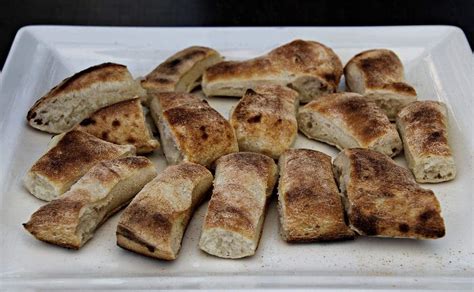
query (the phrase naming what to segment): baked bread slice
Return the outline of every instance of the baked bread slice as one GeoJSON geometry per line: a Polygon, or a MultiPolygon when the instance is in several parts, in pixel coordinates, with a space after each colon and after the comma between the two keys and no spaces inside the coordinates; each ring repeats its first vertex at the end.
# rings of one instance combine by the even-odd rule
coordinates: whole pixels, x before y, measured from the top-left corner
{"type": "Polygon", "coordinates": [[[37,101],[29,111],[27,115],[27,119],[30,126],[39,130],[54,133],[62,133],[70,130],[80,122],[99,109],[112,104],[125,100],[131,99],[137,96],[141,97],[146,95],[146,91],[140,86],[139,82],[135,81],[125,65],[110,63],[104,63],[84,70],[64,80],[37,101]]]}
{"type": "Polygon", "coordinates": [[[84,132],[74,130],[63,134],[55,136],[50,142],[48,151],[33,165],[27,173],[24,179],[24,183],[29,192],[41,200],[50,201],[60,196],[65,192],[85,174],[90,169],[96,164],[102,161],[123,157],[130,156],[135,154],[135,147],[131,145],[118,145],[104,141],[84,132]]]}
{"type": "Polygon", "coordinates": [[[417,181],[421,183],[434,183],[446,181],[454,179],[456,175],[456,167],[451,148],[448,143],[448,116],[446,107],[444,103],[435,101],[418,101],[408,105],[399,112],[397,120],[397,125],[404,144],[405,156],[409,167],[413,173],[417,181]]]}
{"type": "Polygon", "coordinates": [[[286,242],[307,242],[352,239],[355,233],[346,225],[344,217],[344,210],[339,191],[334,178],[330,156],[317,151],[305,149],[289,149],[283,153],[279,160],[280,177],[278,187],[278,203],[281,227],[281,235],[286,242]]]}
{"type": "Polygon", "coordinates": [[[239,146],[239,150],[259,153],[264,154],[276,159],[287,149],[292,145],[296,138],[298,129],[296,115],[298,104],[298,92],[279,85],[262,85],[250,90],[249,88],[232,111],[230,119],[230,123],[234,129],[239,146]]]}
{"type": "Polygon", "coordinates": [[[124,248],[148,256],[168,260],[176,259],[181,246],[181,242],[186,228],[196,208],[203,200],[212,184],[213,176],[205,167],[197,164],[184,162],[178,165],[168,167],[153,180],[144,187],[122,214],[117,229],[117,244],[124,248]]]}
{"type": "Polygon", "coordinates": [[[305,103],[315,99],[322,94],[336,92],[343,70],[342,63],[333,50],[320,43],[312,41],[295,40],[271,51],[267,54],[247,61],[228,61],[219,63],[207,69],[203,75],[202,87],[204,92],[207,96],[243,96],[247,89],[254,89],[259,85],[268,83],[291,87],[300,93],[300,102],[305,103]]]}
{"type": "Polygon", "coordinates": [[[173,164],[177,164],[183,161],[194,162],[208,167],[218,158],[226,154],[238,151],[238,144],[233,130],[228,121],[223,117],[206,102],[195,95],[184,93],[158,93],[153,96],[150,106],[151,113],[156,125],[159,130],[162,147],[168,163],[173,164]]]}
{"type": "Polygon", "coordinates": [[[421,239],[435,239],[445,236],[445,228],[439,202],[432,191],[420,187],[414,180],[409,170],[396,164],[392,159],[385,155],[375,151],[363,149],[345,149],[334,160],[334,172],[344,197],[346,211],[350,227],[361,235],[385,237],[391,237],[421,239]]]}
{"type": "Polygon", "coordinates": [[[210,48],[198,46],[192,46],[178,52],[167,59],[146,76],[141,82],[142,87],[146,89],[149,94],[160,92],[190,92],[196,87],[200,85],[200,79],[205,69],[213,65],[222,61],[222,58],[218,52],[210,48]]]}
{"type": "Polygon", "coordinates": [[[405,81],[403,64],[398,57],[393,51],[385,49],[376,49],[362,52],[356,55],[348,62],[344,68],[344,72],[347,90],[361,94],[373,101],[384,110],[390,120],[395,120],[398,112],[406,105],[416,100],[417,96],[415,89],[405,81]]]}
{"type": "Polygon", "coordinates": [[[240,258],[254,255],[258,245],[264,221],[267,202],[272,193],[277,177],[277,167],[274,161],[265,155],[248,152],[240,152],[224,156],[217,160],[215,173],[214,188],[204,220],[199,246],[204,251],[215,256],[225,258],[240,258]]]}
{"type": "Polygon", "coordinates": [[[112,143],[121,145],[130,144],[136,146],[136,152],[140,154],[152,152],[159,146],[159,142],[154,138],[150,128],[146,121],[144,112],[139,98],[123,101],[98,110],[89,117],[83,120],[75,129],[85,132],[112,143]]]}
{"type": "Polygon", "coordinates": [[[93,235],[95,230],[113,214],[119,210],[131,200],[141,189],[147,183],[156,176],[156,171],[151,161],[144,157],[127,157],[98,163],[92,168],[61,197],[43,206],[31,216],[30,220],[22,225],[37,239],[60,246],[73,249],[80,249],[93,235]]]}
{"type": "Polygon", "coordinates": [[[355,93],[338,93],[322,96],[317,100],[310,103],[300,108],[298,116],[298,124],[300,131],[309,138],[321,141],[335,146],[340,149],[353,148],[357,147],[375,150],[390,156],[396,156],[402,149],[402,143],[395,126],[392,125],[382,110],[372,102],[360,95],[355,93]]]}

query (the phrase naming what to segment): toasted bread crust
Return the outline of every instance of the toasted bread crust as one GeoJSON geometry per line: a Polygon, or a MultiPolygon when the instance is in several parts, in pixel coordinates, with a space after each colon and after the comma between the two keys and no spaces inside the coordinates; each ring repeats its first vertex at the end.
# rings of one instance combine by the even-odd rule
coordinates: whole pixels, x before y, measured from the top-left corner
{"type": "Polygon", "coordinates": [[[197,164],[185,162],[175,166],[169,166],[152,181],[144,187],[123,213],[121,217],[117,228],[118,244],[125,248],[148,256],[171,260],[176,258],[177,252],[174,241],[178,239],[180,246],[181,238],[195,208],[201,202],[212,183],[212,174],[204,167],[197,164]],[[180,238],[175,238],[175,228],[181,228],[180,238]]]}
{"type": "MultiPolygon", "coordinates": [[[[94,222],[97,227],[109,217],[123,207],[135,193],[130,193],[126,195],[120,194],[124,197],[118,201],[119,205],[115,208],[110,208],[109,203],[95,210],[96,214],[83,218],[87,208],[96,203],[103,201],[120,182],[125,180],[130,176],[137,175],[140,170],[141,176],[148,176],[150,180],[156,173],[152,162],[144,157],[127,157],[118,159],[101,162],[94,167],[75,185],[64,196],[49,203],[43,206],[33,214],[28,222],[23,225],[30,233],[40,240],[67,248],[78,249],[91,237],[84,238],[85,234],[81,233],[81,225],[87,223],[83,220],[95,220],[93,216],[97,215],[100,221],[94,222]],[[108,208],[107,212],[103,213],[104,208],[108,208]],[[103,192],[108,189],[107,193],[103,192]]],[[[109,198],[109,202],[115,199],[109,198]]]]}
{"type": "Polygon", "coordinates": [[[90,67],[77,73],[70,77],[65,79],[59,84],[51,89],[48,93],[35,102],[31,109],[28,111],[27,120],[31,122],[36,116],[36,112],[41,105],[48,102],[64,92],[76,91],[89,86],[94,83],[127,80],[129,75],[127,67],[121,64],[109,63],[105,63],[90,67]]]}
{"type": "Polygon", "coordinates": [[[297,132],[297,127],[296,114],[298,101],[297,97],[299,93],[288,88],[277,85],[258,86],[255,90],[249,89],[236,106],[231,115],[230,122],[235,131],[239,145],[240,151],[249,151],[261,153],[269,156],[273,158],[278,158],[284,150],[289,148],[296,138],[297,132]]]}
{"type": "Polygon", "coordinates": [[[346,65],[344,69],[344,74],[347,75],[348,68],[351,66],[355,66],[363,73],[364,77],[365,87],[368,89],[389,89],[409,95],[416,95],[416,91],[412,87],[405,83],[403,83],[404,79],[404,68],[402,62],[393,51],[385,49],[374,49],[362,52],[354,56],[346,65]]]}
{"type": "Polygon", "coordinates": [[[112,143],[123,145],[126,144],[133,144],[137,149],[137,153],[149,153],[156,149],[159,145],[158,141],[154,139],[150,131],[147,127],[145,118],[139,98],[135,98],[117,103],[101,109],[97,111],[88,118],[84,119],[75,129],[85,132],[112,143]]]}
{"type": "Polygon", "coordinates": [[[85,168],[89,169],[98,162],[115,158],[123,153],[125,148],[102,140],[83,132],[74,130],[65,134],[55,147],[52,148],[33,165],[30,171],[47,177],[52,181],[59,182],[68,180],[72,176],[76,177],[84,173],[85,168]]]}
{"type": "Polygon", "coordinates": [[[356,55],[348,62],[360,68],[360,70],[364,72],[366,79],[365,79],[367,87],[381,87],[388,81],[397,81],[403,78],[404,74],[403,69],[403,65],[397,55],[393,51],[384,49],[376,49],[362,52],[356,55]]]}
{"type": "Polygon", "coordinates": [[[404,237],[420,239],[433,239],[445,236],[445,228],[439,203],[434,194],[431,190],[424,189],[417,185],[409,171],[398,165],[387,156],[374,151],[361,149],[346,149],[339,154],[334,163],[336,176],[345,193],[346,201],[346,210],[351,227],[361,234],[372,236],[395,237],[404,237]]]}
{"type": "Polygon", "coordinates": [[[405,138],[404,143],[409,147],[411,152],[417,156],[428,156],[432,155],[441,156],[452,156],[452,151],[448,144],[447,113],[445,106],[442,103],[434,101],[419,101],[410,104],[401,111],[398,116],[398,123],[403,123],[405,130],[405,138]]]}
{"type": "Polygon", "coordinates": [[[321,152],[305,149],[289,149],[284,152],[279,161],[280,170],[279,191],[278,198],[282,237],[289,242],[305,242],[349,239],[353,238],[354,234],[345,223],[343,207],[337,186],[332,171],[331,157],[321,152]]]}
{"type": "Polygon", "coordinates": [[[234,131],[227,120],[226,120],[205,101],[201,101],[198,97],[183,93],[162,93],[154,96],[160,104],[163,112],[162,116],[169,126],[178,148],[181,152],[185,161],[198,163],[208,167],[219,157],[226,154],[238,151],[238,146],[234,131]]]}
{"type": "MultiPolygon", "coordinates": [[[[267,82],[284,86],[290,85],[299,78],[306,77],[315,77],[322,81],[320,90],[325,90],[328,92],[336,92],[343,70],[342,64],[336,54],[329,48],[320,43],[312,41],[295,40],[271,51],[266,55],[249,60],[241,62],[232,61],[219,63],[207,69],[203,76],[203,88],[206,93],[206,85],[218,82],[222,82],[238,80],[264,80],[267,82]]],[[[311,97],[305,97],[304,100],[306,100],[311,97]]]]}
{"type": "MultiPolygon", "coordinates": [[[[233,232],[250,241],[256,249],[259,240],[267,203],[267,199],[271,194],[276,181],[277,171],[277,167],[274,161],[270,158],[264,155],[248,152],[240,152],[227,155],[218,159],[216,163],[216,169],[213,192],[204,221],[200,246],[203,247],[202,242],[205,233],[210,232],[214,229],[220,229],[233,232]]],[[[218,254],[218,251],[205,250],[212,254],[218,254]]]]}
{"type": "Polygon", "coordinates": [[[216,59],[220,59],[218,52],[210,48],[197,46],[193,46],[178,52],[167,59],[146,76],[146,78],[141,83],[144,88],[151,92],[174,92],[178,83],[181,79],[183,75],[193,68],[199,62],[211,57],[216,57],[216,59]]]}
{"type": "MultiPolygon", "coordinates": [[[[324,95],[317,100],[309,103],[300,109],[299,114],[304,115],[313,113],[321,116],[337,125],[357,142],[357,147],[373,149],[379,151],[381,140],[387,139],[387,141],[396,141],[389,147],[392,153],[384,153],[390,155],[396,155],[402,148],[402,144],[395,127],[391,124],[389,120],[382,110],[374,103],[359,94],[346,92],[324,95]]],[[[318,137],[312,137],[306,127],[310,127],[304,123],[300,117],[299,127],[308,137],[318,139],[318,137]]],[[[345,148],[340,145],[336,145],[340,148],[345,148]]]]}

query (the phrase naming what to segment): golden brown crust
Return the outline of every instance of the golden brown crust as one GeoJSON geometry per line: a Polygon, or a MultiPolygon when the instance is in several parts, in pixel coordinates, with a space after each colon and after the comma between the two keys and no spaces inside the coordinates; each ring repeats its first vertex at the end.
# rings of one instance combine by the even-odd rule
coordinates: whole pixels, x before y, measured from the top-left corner
{"type": "Polygon", "coordinates": [[[63,80],[60,84],[53,88],[45,95],[35,102],[33,106],[29,111],[27,115],[27,120],[30,121],[35,119],[37,110],[42,104],[47,102],[66,92],[77,91],[91,86],[91,84],[106,82],[118,82],[129,79],[129,73],[127,67],[123,65],[112,63],[105,63],[85,69],[79,72],[70,77],[63,80]]]}
{"type": "Polygon", "coordinates": [[[117,236],[121,236],[129,241],[119,240],[118,244],[123,247],[142,254],[169,260],[175,259],[176,255],[173,249],[173,240],[175,229],[180,228],[184,230],[195,208],[201,201],[212,182],[212,174],[204,167],[197,164],[184,162],[178,165],[168,167],[147,185],[143,189],[134,199],[121,216],[117,229],[117,236]]]}
{"type": "Polygon", "coordinates": [[[176,86],[182,76],[191,69],[199,62],[204,60],[209,57],[219,55],[219,53],[211,48],[197,46],[193,46],[178,52],[167,59],[146,76],[146,78],[141,83],[144,88],[150,91],[161,92],[172,92],[176,90],[176,86]]]}
{"type": "Polygon", "coordinates": [[[357,93],[339,93],[324,95],[317,100],[306,105],[301,109],[315,111],[330,120],[335,119],[341,120],[345,129],[360,143],[361,147],[367,147],[382,136],[395,129],[394,128],[382,110],[373,103],[357,93]]]}
{"type": "Polygon", "coordinates": [[[111,215],[123,207],[134,193],[128,193],[128,197],[121,194],[123,202],[118,201],[119,205],[115,208],[111,208],[110,202],[117,200],[117,198],[108,198],[108,202],[105,198],[119,182],[123,181],[133,174],[138,175],[140,170],[147,170],[147,173],[139,173],[143,176],[150,176],[150,170],[156,175],[153,164],[149,159],[142,157],[126,157],[123,158],[105,161],[99,163],[94,167],[76,184],[63,196],[43,206],[34,213],[32,215],[29,221],[22,225],[34,236],[40,240],[67,248],[78,249],[90,238],[84,238],[81,229],[84,220],[95,221],[92,223],[100,225],[103,222],[111,215]],[[87,212],[85,208],[93,206],[100,201],[104,201],[106,205],[103,205],[99,208],[94,209],[95,213],[90,215],[84,219],[81,217],[87,212]]]}
{"type": "Polygon", "coordinates": [[[194,105],[197,107],[201,107],[206,106],[207,102],[196,95],[192,94],[175,92],[168,93],[155,93],[151,96],[159,100],[161,109],[164,111],[185,105],[194,105]]]}
{"type": "Polygon", "coordinates": [[[216,163],[216,170],[213,193],[208,208],[204,224],[203,229],[220,228],[227,230],[236,232],[249,239],[258,239],[260,232],[258,225],[265,211],[267,199],[271,194],[276,181],[277,167],[274,161],[270,158],[264,155],[248,152],[240,152],[227,155],[218,159],[216,163]]]}
{"type": "Polygon", "coordinates": [[[39,175],[47,177],[52,181],[68,181],[75,177],[80,176],[98,162],[115,158],[122,155],[125,151],[122,147],[102,140],[83,132],[74,130],[65,134],[55,147],[51,149],[44,155],[32,166],[30,171],[34,172],[39,175]]]}
{"type": "Polygon", "coordinates": [[[331,157],[321,152],[305,149],[288,149],[280,158],[279,204],[280,218],[282,225],[282,235],[287,242],[304,242],[349,239],[353,238],[354,234],[345,223],[343,207],[337,186],[332,171],[331,157]]]}
{"type": "Polygon", "coordinates": [[[85,132],[112,143],[123,145],[126,144],[133,144],[137,149],[137,153],[146,153],[151,152],[160,145],[153,137],[146,124],[145,118],[139,98],[123,101],[101,109],[97,111],[88,118],[84,119],[75,129],[85,132]]]}
{"type": "MultiPolygon", "coordinates": [[[[352,226],[360,233],[366,235],[392,237],[427,238],[437,238],[445,236],[445,228],[439,203],[434,194],[431,190],[424,189],[417,185],[409,171],[398,165],[387,156],[374,151],[361,149],[345,149],[339,156],[348,158],[349,178],[345,183],[346,195],[348,202],[348,218],[352,226]]],[[[340,167],[337,162],[340,158],[338,156],[335,163],[336,167],[340,167]]],[[[339,176],[342,170],[338,170],[339,176]]]]}
{"type": "Polygon", "coordinates": [[[400,111],[398,115],[398,124],[403,123],[405,136],[410,138],[403,141],[410,149],[413,155],[418,157],[434,155],[439,156],[451,156],[452,153],[448,143],[447,115],[445,107],[442,103],[434,101],[418,101],[410,104],[400,111]]]}
{"type": "Polygon", "coordinates": [[[48,177],[49,180],[55,182],[66,182],[75,177],[79,177],[94,165],[101,161],[112,159],[122,155],[126,150],[120,146],[104,141],[84,132],[74,130],[65,134],[59,142],[36,162],[32,167],[30,171],[42,176],[48,177]]]}
{"type": "Polygon", "coordinates": [[[278,158],[284,150],[289,148],[295,139],[297,132],[296,110],[298,93],[288,88],[276,85],[258,86],[255,90],[249,89],[236,106],[230,118],[230,122],[234,129],[239,143],[239,149],[242,151],[249,151],[258,152],[274,158],[278,158]]]}
{"type": "Polygon", "coordinates": [[[369,90],[378,89],[389,90],[407,95],[416,96],[416,92],[414,88],[404,82],[404,68],[402,62],[393,51],[385,49],[375,49],[373,50],[367,50],[356,55],[351,59],[349,61],[344,68],[344,72],[345,76],[348,76],[348,71],[350,66],[355,66],[361,71],[364,77],[365,88],[369,90]]]}
{"type": "MultiPolygon", "coordinates": [[[[219,63],[207,69],[203,77],[203,81],[209,83],[231,79],[265,79],[280,78],[279,74],[292,74],[296,77],[309,76],[317,77],[326,82],[320,86],[326,86],[329,92],[335,92],[343,72],[342,64],[336,54],[329,48],[320,43],[312,41],[295,40],[271,51],[266,55],[249,60],[240,62],[232,61],[219,63]]],[[[286,78],[280,77],[286,80],[286,78]]]]}
{"type": "Polygon", "coordinates": [[[168,124],[178,147],[183,155],[185,161],[197,163],[208,166],[218,158],[223,155],[238,151],[238,147],[234,131],[227,120],[222,117],[216,110],[209,106],[207,102],[196,99],[189,94],[158,94],[156,97],[162,105],[163,112],[162,117],[168,124]],[[174,97],[176,97],[176,101],[170,102],[174,97]]]}

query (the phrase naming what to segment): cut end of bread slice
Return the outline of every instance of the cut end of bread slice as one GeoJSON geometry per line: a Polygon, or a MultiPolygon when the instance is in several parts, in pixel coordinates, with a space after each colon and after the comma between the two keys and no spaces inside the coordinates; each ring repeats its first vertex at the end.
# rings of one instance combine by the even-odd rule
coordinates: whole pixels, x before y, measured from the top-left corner
{"type": "Polygon", "coordinates": [[[122,65],[110,63],[100,64],[84,70],[66,79],[59,84],[38,100],[28,112],[27,119],[30,126],[37,129],[51,133],[62,133],[70,130],[80,122],[99,109],[112,104],[125,100],[145,96],[146,92],[132,76],[126,67],[122,65]]]}
{"type": "Polygon", "coordinates": [[[365,94],[365,96],[376,103],[378,107],[380,107],[386,114],[390,121],[395,121],[400,110],[409,104],[418,100],[416,95],[407,95],[400,93],[395,92],[388,90],[374,90],[365,94]]]}
{"type": "Polygon", "coordinates": [[[456,169],[453,157],[446,158],[444,157],[425,157],[418,162],[413,169],[413,173],[417,182],[422,183],[437,183],[452,180],[456,177],[456,169]]]}
{"type": "Polygon", "coordinates": [[[246,257],[254,255],[256,249],[255,242],[247,238],[236,232],[219,228],[212,228],[204,231],[201,237],[199,245],[200,248],[207,253],[218,257],[225,258],[234,259],[246,257]]]}
{"type": "Polygon", "coordinates": [[[177,258],[177,254],[170,250],[166,251],[158,248],[150,243],[145,241],[134,235],[125,228],[119,226],[116,233],[117,239],[117,245],[122,248],[142,255],[154,258],[165,260],[174,260],[177,258]]]}
{"type": "Polygon", "coordinates": [[[56,198],[66,191],[66,190],[57,186],[53,184],[46,178],[39,174],[29,171],[24,179],[24,185],[30,193],[38,199],[46,201],[50,201],[56,198]]]}

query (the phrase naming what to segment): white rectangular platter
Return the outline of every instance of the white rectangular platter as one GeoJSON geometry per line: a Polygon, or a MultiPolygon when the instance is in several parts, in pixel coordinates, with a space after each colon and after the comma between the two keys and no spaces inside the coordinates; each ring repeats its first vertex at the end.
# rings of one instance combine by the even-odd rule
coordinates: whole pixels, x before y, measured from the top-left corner
{"type": "MultiPolygon", "coordinates": [[[[34,26],[21,29],[17,35],[5,66],[0,92],[0,289],[40,289],[125,289],[160,288],[164,289],[225,288],[311,288],[431,289],[473,289],[473,202],[472,198],[473,174],[473,67],[472,53],[462,31],[454,27],[440,26],[401,27],[275,28],[125,28],[34,26]],[[27,127],[25,116],[34,101],[63,79],[89,66],[105,62],[125,63],[135,77],[143,76],[170,55],[188,46],[203,45],[217,49],[228,59],[244,59],[256,56],[297,38],[319,41],[333,48],[344,63],[357,52],[372,48],[388,48],[394,50],[405,64],[407,79],[417,89],[420,99],[440,100],[448,104],[452,144],[458,169],[458,176],[454,181],[424,186],[434,190],[441,204],[447,230],[446,236],[440,240],[423,241],[361,237],[353,241],[329,243],[287,244],[279,236],[279,225],[274,196],[267,215],[259,248],[255,256],[240,260],[226,260],[213,257],[200,251],[197,245],[206,202],[199,208],[186,232],[179,258],[173,262],[155,260],[122,250],[115,244],[115,232],[118,216],[114,216],[97,231],[95,237],[79,251],[67,250],[40,242],[24,231],[21,225],[43,203],[27,193],[21,182],[24,173],[44,151],[51,136],[27,127]]],[[[333,156],[337,154],[336,148],[300,136],[294,146],[316,149],[333,156]]],[[[236,98],[210,98],[209,103],[226,117],[236,98]]],[[[166,166],[161,153],[155,153],[152,157],[159,171],[166,166]]],[[[404,166],[405,159],[401,155],[395,160],[404,166]]],[[[345,90],[342,81],[340,90],[345,90]]]]}

